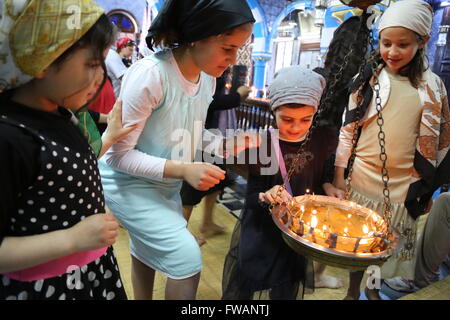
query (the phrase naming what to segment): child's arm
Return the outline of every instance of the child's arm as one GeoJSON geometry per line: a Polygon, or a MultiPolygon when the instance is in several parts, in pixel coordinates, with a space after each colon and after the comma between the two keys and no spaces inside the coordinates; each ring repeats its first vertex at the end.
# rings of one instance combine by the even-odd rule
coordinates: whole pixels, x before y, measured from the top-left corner
{"type": "MultiPolygon", "coordinates": [[[[337,188],[342,190],[346,190],[345,177],[345,170],[347,167],[348,161],[351,155],[352,147],[353,146],[352,141],[354,133],[354,128],[357,124],[355,121],[346,125],[342,126],[340,130],[338,146],[336,152],[335,169],[334,174],[333,185],[337,188]]],[[[345,120],[345,112],[343,117],[345,120]]]]}
{"type": "Polygon", "coordinates": [[[207,163],[197,162],[191,163],[172,160],[168,160],[165,162],[164,173],[164,178],[171,178],[182,179],[188,182],[192,186],[198,190],[205,191],[217,184],[225,178],[225,171],[214,165],[207,163]]]}
{"type": "Polygon", "coordinates": [[[342,186],[341,184],[337,185],[333,185],[335,173],[335,168],[334,163],[335,157],[333,153],[324,163],[324,172],[322,180],[322,187],[326,195],[331,197],[335,197],[341,199],[345,198],[345,181],[344,184],[344,188],[339,188],[342,186]]]}
{"type": "MultiPolygon", "coordinates": [[[[101,158],[112,145],[127,135],[136,128],[137,124],[124,128],[122,124],[122,100],[118,98],[113,108],[110,112],[107,117],[107,123],[108,125],[102,137],[102,148],[98,157],[101,158]]],[[[100,119],[105,115],[100,114],[100,119]]]]}
{"type": "Polygon", "coordinates": [[[334,197],[341,199],[344,199],[345,195],[345,189],[338,188],[336,187],[332,184],[328,182],[322,185],[322,187],[324,190],[327,196],[334,197]]]}
{"type": "Polygon", "coordinates": [[[341,189],[342,190],[346,190],[346,185],[344,176],[346,168],[342,167],[337,167],[336,165],[335,170],[335,172],[333,181],[333,185],[337,188],[341,189]]]}
{"type": "Polygon", "coordinates": [[[115,218],[110,214],[96,214],[88,217],[71,228],[32,236],[20,237],[5,237],[0,246],[0,273],[8,273],[33,267],[74,253],[97,249],[109,246],[113,244],[118,234],[119,225],[115,218]]]}
{"type": "Polygon", "coordinates": [[[240,131],[236,132],[234,136],[224,138],[220,132],[218,135],[211,131],[205,129],[203,132],[203,143],[201,147],[204,152],[213,153],[222,157],[235,156],[244,151],[248,149],[255,148],[259,147],[261,143],[261,137],[260,133],[251,131],[240,131]]]}

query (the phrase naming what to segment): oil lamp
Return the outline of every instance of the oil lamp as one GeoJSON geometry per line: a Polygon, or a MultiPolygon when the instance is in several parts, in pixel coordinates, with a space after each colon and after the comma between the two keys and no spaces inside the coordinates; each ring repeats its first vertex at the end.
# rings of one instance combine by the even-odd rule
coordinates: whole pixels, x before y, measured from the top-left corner
{"type": "Polygon", "coordinates": [[[272,210],[272,216],[275,223],[282,232],[282,236],[287,244],[298,253],[312,258],[317,261],[333,266],[356,270],[364,270],[370,265],[378,265],[384,263],[391,254],[393,249],[399,247],[398,234],[394,231],[388,233],[388,226],[385,220],[374,211],[348,200],[343,200],[332,197],[306,194],[295,198],[285,205],[275,206],[272,210]]]}

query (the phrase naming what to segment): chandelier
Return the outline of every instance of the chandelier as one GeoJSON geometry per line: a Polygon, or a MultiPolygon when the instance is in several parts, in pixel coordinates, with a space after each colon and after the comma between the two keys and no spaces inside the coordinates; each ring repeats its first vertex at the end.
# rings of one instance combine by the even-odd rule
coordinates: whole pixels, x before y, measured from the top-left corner
{"type": "MultiPolygon", "coordinates": [[[[374,72],[374,88],[376,100],[377,120],[379,131],[380,158],[382,162],[381,179],[383,183],[384,210],[382,214],[348,200],[351,188],[351,181],[359,134],[358,126],[354,126],[353,132],[351,156],[348,165],[348,175],[346,181],[346,199],[340,199],[331,197],[306,194],[302,196],[294,197],[292,201],[275,203],[270,206],[270,211],[274,222],[281,231],[284,240],[295,252],[325,264],[353,270],[364,270],[371,265],[381,265],[397,250],[401,248],[399,233],[391,226],[391,208],[389,186],[389,177],[386,164],[387,158],[383,127],[383,121],[379,87],[378,72],[374,72]]],[[[336,88],[338,77],[343,73],[338,73],[329,79],[330,84],[325,96],[321,100],[321,105],[315,116],[311,128],[292,163],[288,173],[283,179],[285,183],[278,190],[276,199],[281,199],[281,193],[288,183],[311,136],[311,132],[317,128],[323,109],[331,99],[331,94],[336,88]]],[[[359,110],[363,101],[362,94],[360,90],[357,95],[357,103],[355,123],[359,122],[361,115],[359,110]]],[[[346,55],[338,69],[344,70],[353,51],[354,43],[346,55]]],[[[347,4],[361,6],[369,3],[373,4],[380,1],[341,1],[347,4]]],[[[370,31],[361,46],[364,50],[363,57],[365,57],[368,46],[372,39],[370,31]]],[[[365,33],[367,15],[362,15],[359,32],[365,33]]],[[[367,63],[364,58],[359,70],[360,75],[367,63]]],[[[363,87],[363,77],[360,77],[359,89],[363,87]]]]}
{"type": "Polygon", "coordinates": [[[337,267],[356,270],[364,270],[371,265],[379,265],[385,262],[391,254],[391,249],[400,247],[398,233],[394,231],[390,233],[388,224],[379,214],[354,202],[325,196],[307,194],[293,198],[290,202],[279,205],[272,208],[272,218],[282,233],[284,240],[293,250],[302,255],[307,256],[319,262],[337,267]]]}

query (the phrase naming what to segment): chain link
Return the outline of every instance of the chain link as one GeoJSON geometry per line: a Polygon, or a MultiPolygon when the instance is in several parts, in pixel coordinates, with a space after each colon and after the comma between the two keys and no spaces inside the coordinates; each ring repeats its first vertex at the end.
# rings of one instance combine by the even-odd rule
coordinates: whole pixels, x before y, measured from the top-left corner
{"type": "MultiPolygon", "coordinates": [[[[380,153],[379,157],[382,163],[381,172],[383,187],[384,210],[383,215],[387,225],[387,239],[391,239],[392,232],[391,220],[392,222],[392,215],[389,185],[389,176],[387,167],[386,138],[385,132],[383,131],[384,121],[382,114],[382,111],[380,94],[379,73],[378,67],[375,63],[373,70],[374,81],[375,101],[377,113],[377,124],[379,127],[378,140],[380,148],[380,153]]],[[[360,68],[360,82],[358,85],[358,89],[356,113],[354,124],[352,142],[352,147],[351,154],[348,165],[348,175],[346,181],[346,199],[348,200],[350,196],[353,167],[356,156],[356,149],[359,137],[359,131],[360,111],[363,100],[363,96],[362,91],[364,83],[364,78],[362,74],[364,66],[366,63],[366,59],[364,64],[360,68]]],[[[372,33],[370,30],[369,44],[373,47],[372,38],[372,33]]],[[[391,244],[389,241],[389,249],[391,248],[391,244]]],[[[365,50],[367,53],[367,45],[365,50]]]]}
{"type": "Polygon", "coordinates": [[[387,239],[391,239],[392,232],[392,224],[391,226],[392,216],[389,185],[389,176],[387,166],[387,157],[385,145],[386,143],[385,139],[386,137],[385,133],[383,130],[384,120],[382,114],[381,100],[379,92],[380,91],[380,87],[378,75],[378,70],[375,70],[374,75],[374,88],[376,95],[377,122],[379,129],[378,137],[380,148],[380,153],[379,157],[382,163],[381,171],[383,184],[384,208],[384,218],[386,222],[387,226],[387,239]]]}
{"type": "MultiPolygon", "coordinates": [[[[319,108],[313,119],[313,122],[309,130],[305,139],[299,148],[296,157],[294,158],[287,174],[287,181],[290,181],[291,177],[297,166],[305,147],[311,139],[311,134],[319,125],[322,114],[326,109],[325,107],[331,99],[332,93],[334,92],[339,81],[339,77],[343,75],[343,72],[347,66],[350,58],[354,51],[354,49],[357,43],[359,32],[363,31],[366,24],[364,19],[362,19],[361,26],[349,51],[344,57],[343,62],[339,67],[337,72],[331,74],[331,79],[329,79],[329,85],[324,97],[321,101],[319,108]]],[[[280,188],[278,188],[275,200],[277,199],[281,199],[281,194],[286,188],[284,181],[283,184],[280,188]]],[[[364,37],[365,41],[364,57],[367,52],[367,46],[368,36],[364,37]]],[[[269,209],[271,210],[278,204],[276,203],[269,205],[269,209]]]]}
{"type": "MultiPolygon", "coordinates": [[[[354,123],[352,139],[352,144],[351,155],[349,159],[348,166],[348,173],[346,181],[346,188],[345,199],[349,199],[351,188],[352,175],[353,171],[353,166],[356,156],[356,149],[359,136],[359,122],[361,117],[360,112],[361,106],[363,102],[363,97],[362,88],[364,84],[364,78],[363,74],[367,61],[366,57],[368,49],[368,44],[372,42],[372,32],[368,31],[368,36],[364,38],[363,49],[363,60],[359,68],[358,74],[360,75],[359,79],[356,106],[354,123]]],[[[361,26],[361,29],[365,27],[364,22],[361,26]]]]}
{"type": "MultiPolygon", "coordinates": [[[[377,65],[373,71],[374,79],[374,89],[376,97],[377,123],[379,127],[378,137],[380,148],[380,153],[379,157],[382,163],[381,171],[383,184],[384,210],[384,216],[387,226],[388,239],[391,239],[392,231],[391,223],[392,217],[389,184],[389,176],[386,164],[387,160],[385,134],[383,130],[384,121],[381,110],[380,86],[379,82],[377,65]]],[[[353,170],[353,166],[356,156],[356,149],[359,137],[359,124],[361,116],[360,111],[364,99],[362,91],[364,83],[364,69],[367,63],[366,57],[369,44],[373,50],[372,30],[366,28],[365,20],[363,17],[358,34],[361,32],[367,32],[367,36],[363,38],[363,61],[359,68],[359,79],[353,133],[351,154],[348,165],[348,175],[346,181],[346,199],[348,199],[350,193],[353,170]]],[[[344,69],[347,67],[350,56],[353,54],[357,41],[355,41],[348,53],[347,53],[341,66],[339,66],[338,72],[331,75],[330,84],[323,100],[322,101],[318,111],[314,117],[312,125],[298,151],[289,169],[287,176],[287,181],[290,181],[292,175],[299,162],[301,155],[311,138],[311,134],[318,126],[321,115],[330,99],[339,80],[339,76],[343,74],[344,69]]],[[[283,185],[277,190],[276,199],[281,199],[281,194],[286,188],[284,181],[283,185]]],[[[269,207],[271,211],[277,204],[276,202],[269,207]]],[[[389,241],[389,250],[392,244],[389,241]]]]}

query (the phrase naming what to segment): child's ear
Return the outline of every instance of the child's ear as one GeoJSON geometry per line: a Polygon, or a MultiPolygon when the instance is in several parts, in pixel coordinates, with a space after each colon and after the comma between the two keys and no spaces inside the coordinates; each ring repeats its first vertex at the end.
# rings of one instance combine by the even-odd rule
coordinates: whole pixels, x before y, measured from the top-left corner
{"type": "Polygon", "coordinates": [[[424,48],[427,43],[430,39],[430,35],[427,35],[427,37],[426,35],[420,43],[419,46],[420,49],[424,48]]]}

